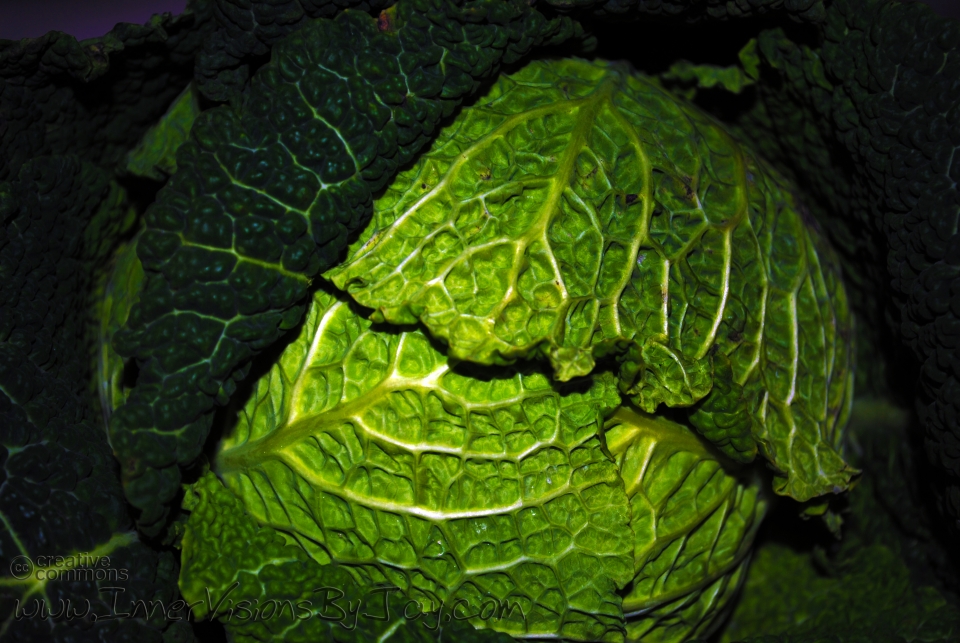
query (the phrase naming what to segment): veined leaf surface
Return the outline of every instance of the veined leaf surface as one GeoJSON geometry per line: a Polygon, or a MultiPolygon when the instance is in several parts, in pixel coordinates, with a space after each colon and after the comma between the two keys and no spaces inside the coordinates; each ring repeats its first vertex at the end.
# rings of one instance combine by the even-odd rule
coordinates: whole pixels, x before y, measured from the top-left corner
{"type": "Polygon", "coordinates": [[[852,323],[839,273],[829,248],[810,227],[787,182],[710,118],[622,65],[567,60],[535,62],[500,81],[475,105],[464,110],[413,168],[401,174],[375,205],[375,217],[344,263],[326,274],[374,314],[374,318],[400,324],[422,322],[432,335],[447,343],[450,356],[483,364],[507,364],[522,358],[547,357],[561,382],[592,372],[597,358],[614,352],[621,362],[620,387],[647,413],[660,406],[702,406],[690,421],[732,458],[749,462],[759,450],[777,470],[776,492],[802,500],[845,489],[857,474],[837,453],[852,391],[852,323]],[[722,354],[723,387],[714,386],[717,354],[722,354]]]}
{"type": "Polygon", "coordinates": [[[488,370],[454,368],[421,331],[377,327],[332,295],[319,290],[314,297],[300,335],[256,387],[235,428],[222,442],[213,468],[259,523],[286,533],[322,565],[332,560],[352,567],[372,581],[394,584],[424,603],[462,599],[475,609],[490,597],[508,606],[497,618],[478,620],[475,624],[519,636],[557,636],[578,640],[623,640],[621,599],[615,592],[633,577],[633,549],[627,500],[616,465],[602,447],[600,437],[604,419],[620,402],[613,375],[601,373],[573,385],[559,386],[537,368],[488,370]]]}
{"type": "Polygon", "coordinates": [[[324,641],[342,643],[433,643],[454,640],[460,643],[512,643],[510,636],[477,629],[459,619],[442,619],[445,614],[419,615],[395,589],[360,585],[345,566],[320,565],[299,546],[286,542],[281,532],[259,525],[244,510],[242,502],[208,471],[188,489],[182,506],[190,515],[182,525],[180,588],[195,618],[219,618],[233,643],[318,643],[324,641]]]}
{"type": "Polygon", "coordinates": [[[624,406],[607,421],[605,433],[606,444],[617,461],[631,505],[631,526],[634,536],[635,575],[623,600],[629,641],[681,643],[692,638],[708,636],[734,596],[745,571],[753,540],[768,505],[755,469],[741,467],[720,454],[689,428],[659,417],[647,415],[624,406]]]}

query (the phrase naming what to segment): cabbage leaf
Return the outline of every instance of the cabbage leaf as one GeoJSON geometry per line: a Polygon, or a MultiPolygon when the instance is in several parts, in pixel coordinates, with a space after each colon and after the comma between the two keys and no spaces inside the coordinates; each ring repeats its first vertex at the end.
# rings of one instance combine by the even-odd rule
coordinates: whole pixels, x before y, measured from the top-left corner
{"type": "Polygon", "coordinates": [[[220,445],[212,467],[258,522],[286,533],[321,565],[333,561],[354,566],[369,582],[395,585],[425,605],[464,600],[474,614],[489,596],[504,606],[496,619],[476,619],[476,624],[521,636],[556,636],[585,641],[622,640],[621,598],[615,592],[633,577],[632,544],[627,498],[616,466],[600,440],[604,417],[621,402],[612,375],[599,373],[590,381],[556,388],[547,374],[533,366],[523,369],[473,370],[451,364],[422,331],[380,327],[356,313],[349,303],[318,289],[297,340],[288,346],[269,374],[259,380],[238,421],[220,445]]]}
{"type": "Polygon", "coordinates": [[[432,335],[447,343],[450,356],[483,364],[508,364],[522,358],[547,357],[561,382],[590,373],[599,357],[614,354],[620,362],[619,387],[645,412],[654,413],[660,405],[694,408],[689,421],[731,458],[748,463],[759,450],[778,472],[774,490],[802,501],[848,488],[858,473],[837,452],[852,395],[852,323],[835,259],[783,178],[707,116],[621,64],[571,60],[534,62],[500,82],[441,133],[431,150],[399,177],[375,204],[375,217],[344,263],[326,273],[337,286],[374,311],[374,318],[398,324],[422,322],[432,335]]]}

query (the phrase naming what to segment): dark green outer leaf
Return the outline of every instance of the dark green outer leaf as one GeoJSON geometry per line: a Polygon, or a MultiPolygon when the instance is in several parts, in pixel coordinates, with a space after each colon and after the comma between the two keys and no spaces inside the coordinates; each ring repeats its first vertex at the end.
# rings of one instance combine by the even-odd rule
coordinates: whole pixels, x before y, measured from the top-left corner
{"type": "Polygon", "coordinates": [[[381,9],[393,3],[389,0],[217,0],[214,15],[216,26],[205,39],[195,65],[195,76],[199,89],[206,97],[219,102],[238,100],[250,77],[258,58],[267,55],[273,45],[314,18],[331,18],[345,8],[368,12],[381,9]]]}
{"type": "Polygon", "coordinates": [[[677,82],[683,84],[693,84],[698,88],[708,89],[718,86],[734,94],[738,94],[746,87],[754,84],[755,80],[741,66],[721,67],[710,65],[695,65],[687,61],[679,61],[661,76],[664,80],[677,82]]]}
{"type": "Polygon", "coordinates": [[[909,432],[914,430],[915,417],[885,400],[859,398],[853,405],[848,438],[857,463],[865,472],[860,484],[849,493],[842,540],[824,550],[816,546],[811,552],[805,539],[796,538],[797,518],[768,525],[767,540],[759,544],[739,601],[730,619],[720,642],[779,643],[926,643],[956,641],[960,635],[960,610],[953,598],[930,585],[939,575],[951,575],[949,556],[940,549],[928,528],[930,516],[926,515],[917,467],[927,466],[922,462],[912,462],[909,432]]]}
{"type": "Polygon", "coordinates": [[[113,168],[186,86],[192,78],[194,61],[205,35],[213,25],[209,15],[212,0],[190,1],[187,11],[175,17],[168,13],[153,16],[145,25],[119,23],[107,34],[78,43],[74,36],[57,31],[18,41],[0,40],[0,143],[4,152],[0,157],[0,180],[12,180],[23,163],[35,157],[46,155],[73,154],[106,168],[113,168]]]}
{"type": "Polygon", "coordinates": [[[833,642],[840,643],[869,643],[942,642],[955,641],[960,633],[960,612],[931,587],[912,587],[908,569],[895,553],[882,545],[863,546],[848,555],[843,568],[832,575],[823,574],[811,562],[809,554],[796,552],[782,545],[771,544],[758,552],[744,588],[744,603],[739,605],[731,622],[731,630],[722,640],[726,643],[740,641],[755,643],[759,633],[779,635],[768,640],[779,643],[833,642]]]}
{"type": "Polygon", "coordinates": [[[500,82],[478,104],[467,109],[413,168],[401,174],[375,206],[375,218],[344,263],[327,274],[380,319],[396,323],[422,322],[459,359],[498,365],[526,357],[548,357],[560,381],[591,372],[596,357],[615,352],[621,362],[621,387],[648,413],[659,405],[690,406],[704,400],[691,420],[731,457],[749,462],[758,442],[763,455],[780,471],[775,491],[801,500],[843,490],[856,474],[837,453],[852,392],[852,321],[832,252],[804,220],[804,212],[781,177],[702,113],[621,66],[570,60],[534,63],[500,82]]]}
{"type": "Polygon", "coordinates": [[[657,16],[682,19],[690,22],[713,19],[726,20],[732,18],[748,17],[773,11],[779,11],[789,15],[793,21],[813,22],[822,21],[824,14],[824,0],[752,0],[732,2],[721,0],[545,0],[548,4],[561,10],[578,9],[590,10],[597,15],[621,20],[626,16],[657,16]]]}
{"type": "Polygon", "coordinates": [[[222,107],[203,113],[177,155],[178,170],[149,211],[138,249],[146,274],[143,292],[116,344],[122,355],[135,356],[141,367],[137,388],[110,421],[111,443],[121,463],[126,496],[141,513],[138,524],[148,533],[158,533],[180,480],[179,467],[196,459],[208,432],[213,405],[226,402],[251,357],[297,323],[311,277],[337,260],[349,234],[368,217],[372,191],[388,181],[398,166],[412,158],[431,137],[437,122],[504,62],[512,61],[543,41],[573,34],[573,23],[563,19],[548,21],[522,1],[405,0],[379,22],[362,13],[346,12],[335,21],[315,20],[277,45],[270,63],[260,70],[240,108],[222,107]]]}
{"type": "Polygon", "coordinates": [[[12,641],[129,641],[158,643],[174,630],[192,640],[191,632],[158,616],[94,621],[92,617],[69,619],[64,612],[68,600],[74,613],[85,613],[88,600],[92,613],[109,615],[113,596],[106,586],[120,586],[116,604],[122,609],[137,600],[173,602],[177,565],[170,552],[159,553],[140,542],[130,519],[106,436],[89,396],[91,333],[86,321],[92,284],[104,252],[128,216],[122,194],[105,172],[72,156],[35,158],[21,166],[17,180],[0,184],[0,381],[0,637],[12,641]],[[98,579],[89,575],[65,579],[37,578],[42,556],[69,556],[84,553],[108,555],[114,570],[124,569],[127,577],[98,579]],[[31,558],[37,565],[26,578],[15,578],[12,564],[18,556],[31,558]],[[23,617],[37,612],[41,599],[56,618],[23,617]]]}
{"type": "Polygon", "coordinates": [[[960,323],[960,235],[958,229],[960,164],[955,151],[960,144],[960,21],[939,18],[925,4],[868,0],[842,0],[832,4],[824,27],[824,45],[816,50],[793,43],[780,29],[763,32],[759,39],[761,53],[775,80],[762,86],[761,104],[744,122],[770,154],[805,178],[805,188],[824,203],[834,218],[826,223],[832,234],[868,276],[886,261],[886,273],[873,280],[873,309],[883,314],[889,283],[899,312],[895,329],[922,364],[917,403],[926,429],[927,451],[941,478],[940,508],[955,534],[960,532],[960,353],[957,340],[960,323]]]}

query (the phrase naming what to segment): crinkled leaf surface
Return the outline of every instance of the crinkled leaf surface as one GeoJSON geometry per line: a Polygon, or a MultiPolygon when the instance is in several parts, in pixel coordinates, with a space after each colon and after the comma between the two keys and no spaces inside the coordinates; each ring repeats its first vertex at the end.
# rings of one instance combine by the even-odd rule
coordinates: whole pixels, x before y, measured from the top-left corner
{"type": "Polygon", "coordinates": [[[880,543],[850,549],[840,569],[833,574],[826,574],[816,566],[808,553],[798,552],[780,544],[772,543],[758,552],[744,588],[744,599],[738,606],[722,641],[760,643],[814,643],[822,641],[841,643],[901,643],[908,641],[943,643],[956,640],[960,629],[960,611],[931,586],[912,586],[909,570],[895,552],[880,543]],[[760,637],[764,634],[779,636],[760,637]]]}
{"type": "Polygon", "coordinates": [[[92,295],[101,264],[131,219],[124,191],[103,170],[70,155],[35,158],[20,166],[16,180],[0,182],[0,465],[0,639],[6,642],[95,641],[154,643],[194,640],[187,624],[127,609],[136,601],[174,602],[177,570],[172,552],[155,550],[137,536],[123,498],[109,444],[91,400],[93,349],[97,328],[90,324],[92,295]],[[111,571],[86,564],[97,556],[108,557],[111,571]],[[112,611],[131,614],[127,618],[101,619],[112,611]]]}
{"type": "Polygon", "coordinates": [[[260,57],[267,53],[283,37],[302,27],[312,18],[328,18],[347,8],[370,13],[394,3],[385,0],[270,0],[218,0],[214,31],[206,37],[196,61],[195,77],[199,91],[214,101],[237,101],[260,57]]]}
{"type": "Polygon", "coordinates": [[[599,438],[604,416],[620,403],[613,376],[604,373],[572,385],[557,386],[538,369],[455,369],[422,332],[377,327],[333,295],[317,291],[298,339],[286,348],[275,367],[259,381],[234,430],[222,441],[213,468],[259,523],[287,532],[321,564],[332,560],[355,567],[373,581],[395,584],[423,602],[463,599],[476,608],[489,597],[507,603],[502,617],[477,624],[521,636],[560,636],[578,640],[622,640],[621,599],[615,592],[632,578],[632,546],[627,499],[615,464],[603,449],[599,438]]]}
{"type": "Polygon", "coordinates": [[[110,439],[120,464],[126,498],[138,511],[138,528],[152,536],[161,533],[180,485],[181,469],[199,458],[212,423],[214,406],[227,404],[255,355],[278,340],[300,320],[312,277],[338,260],[352,233],[368,219],[373,195],[430,142],[440,121],[498,71],[499,64],[514,62],[538,45],[563,40],[579,32],[568,18],[548,19],[522,0],[402,0],[378,20],[359,11],[344,11],[334,20],[311,20],[279,41],[238,105],[216,107],[199,115],[177,154],[177,170],[144,215],[145,228],[137,248],[145,270],[143,294],[114,340],[119,353],[136,359],[140,367],[137,385],[111,418],[110,439]]]}
{"type": "Polygon", "coordinates": [[[797,522],[771,521],[765,540],[755,553],[740,598],[725,628],[721,643],[900,643],[909,642],[944,643],[960,639],[960,610],[943,581],[952,566],[947,552],[938,546],[920,495],[929,493],[929,487],[918,485],[917,467],[930,467],[923,455],[915,462],[908,435],[916,428],[909,413],[884,399],[859,398],[852,408],[849,440],[855,445],[856,463],[864,469],[863,481],[849,493],[842,540],[826,550],[808,545],[809,538],[796,538],[797,522]]]}
{"type": "Polygon", "coordinates": [[[907,376],[895,389],[916,387],[928,454],[940,471],[938,502],[954,540],[960,532],[960,366],[956,329],[960,326],[960,273],[957,187],[960,165],[953,161],[960,138],[957,116],[960,100],[960,22],[939,18],[927,4],[874,0],[842,0],[831,2],[825,16],[822,43],[812,49],[790,32],[776,27],[758,34],[758,51],[766,81],[758,84],[757,102],[738,120],[767,157],[798,175],[821,208],[818,214],[846,258],[855,288],[858,317],[868,322],[863,334],[871,343],[864,362],[879,370],[857,368],[877,385],[883,387],[883,361],[876,357],[903,341],[922,365],[919,376],[907,376]],[[889,314],[900,340],[884,335],[883,318],[889,314]],[[889,312],[890,298],[898,311],[889,312]]]}
{"type": "Polygon", "coordinates": [[[682,642],[699,635],[708,635],[734,597],[746,567],[754,536],[768,506],[755,473],[729,461],[689,428],[660,417],[650,416],[624,405],[609,419],[605,432],[606,445],[617,460],[631,505],[631,525],[634,535],[635,576],[625,596],[623,604],[630,640],[682,642]]]}
{"type": "Polygon", "coordinates": [[[235,643],[258,641],[364,643],[369,641],[407,643],[445,640],[510,643],[510,637],[487,630],[480,631],[461,620],[465,612],[457,611],[458,618],[443,618],[453,612],[420,616],[394,588],[363,587],[343,566],[319,564],[298,546],[285,540],[279,531],[259,526],[244,510],[242,503],[209,471],[187,493],[183,506],[191,513],[183,528],[180,588],[195,617],[219,619],[235,643]]]}
{"type": "Polygon", "coordinates": [[[212,25],[212,1],[192,0],[180,15],[157,14],[143,25],[119,22],[105,35],[79,42],[73,35],[53,30],[40,37],[17,40],[0,39],[0,117],[4,124],[0,139],[4,154],[0,159],[0,179],[15,180],[21,165],[41,156],[74,154],[104,168],[113,168],[191,80],[195,60],[212,25]]]}
{"type": "Polygon", "coordinates": [[[591,372],[596,357],[615,352],[621,361],[620,384],[640,408],[651,413],[662,403],[673,406],[707,405],[697,425],[733,458],[750,461],[757,446],[779,472],[775,491],[803,500],[847,487],[855,473],[837,452],[851,392],[851,321],[844,292],[829,249],[805,223],[804,212],[784,180],[705,115],[621,65],[567,60],[536,62],[501,80],[474,106],[466,109],[413,168],[401,174],[376,204],[374,220],[345,263],[327,274],[380,319],[400,324],[421,321],[458,358],[486,364],[506,364],[525,357],[547,356],[560,381],[591,372]],[[714,353],[723,353],[733,376],[714,388],[714,353]]]}

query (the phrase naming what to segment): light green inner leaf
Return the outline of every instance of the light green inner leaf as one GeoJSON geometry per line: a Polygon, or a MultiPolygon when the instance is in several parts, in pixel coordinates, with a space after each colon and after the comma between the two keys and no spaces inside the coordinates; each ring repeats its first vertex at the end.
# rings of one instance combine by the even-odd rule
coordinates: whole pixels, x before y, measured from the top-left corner
{"type": "Polygon", "coordinates": [[[757,471],[733,463],[686,426],[624,406],[607,421],[605,437],[608,448],[617,461],[630,500],[634,547],[635,575],[625,595],[623,607],[628,621],[629,640],[680,642],[709,634],[734,596],[745,569],[753,540],[768,506],[757,471]]]}
{"type": "Polygon", "coordinates": [[[332,295],[317,291],[300,334],[266,377],[260,379],[236,426],[223,441],[213,463],[216,472],[258,522],[285,533],[322,565],[332,560],[352,566],[372,581],[394,584],[425,604],[464,600],[476,609],[489,597],[509,605],[500,618],[476,624],[520,636],[560,635],[575,640],[622,640],[621,599],[615,592],[633,577],[629,508],[617,467],[601,446],[602,421],[621,401],[612,375],[604,373],[559,388],[537,368],[490,370],[452,365],[421,331],[377,327],[332,295]]]}
{"type": "Polygon", "coordinates": [[[557,380],[566,381],[591,373],[599,357],[615,353],[620,363],[619,386],[644,411],[654,413],[660,404],[686,408],[706,400],[714,387],[714,352],[725,355],[735,383],[705,402],[710,413],[699,424],[732,454],[749,461],[757,449],[777,469],[776,492],[802,501],[848,488],[857,474],[838,453],[852,392],[852,323],[836,263],[828,247],[805,222],[806,215],[786,181],[707,116],[621,64],[572,60],[535,62],[499,82],[473,106],[465,109],[414,167],[402,173],[375,205],[375,217],[344,263],[326,274],[335,284],[373,312],[373,318],[399,324],[421,323],[446,345],[450,357],[488,365],[510,364],[521,358],[548,358],[557,380]]]}
{"type": "Polygon", "coordinates": [[[536,366],[488,368],[450,361],[421,330],[373,324],[339,296],[320,290],[316,292],[299,335],[258,385],[213,459],[214,470],[258,524],[271,529],[318,564],[341,563],[366,584],[384,583],[399,587],[423,605],[451,605],[461,600],[475,609],[492,599],[504,607],[495,618],[475,619],[475,625],[523,637],[561,636],[573,640],[677,640],[708,632],[737,589],[753,538],[767,505],[754,469],[735,464],[688,427],[621,405],[614,375],[604,370],[572,383],[557,383],[536,366]]]}

